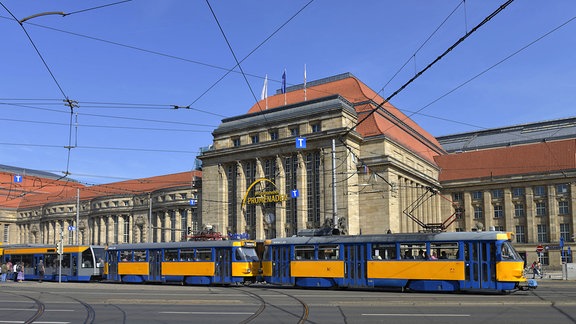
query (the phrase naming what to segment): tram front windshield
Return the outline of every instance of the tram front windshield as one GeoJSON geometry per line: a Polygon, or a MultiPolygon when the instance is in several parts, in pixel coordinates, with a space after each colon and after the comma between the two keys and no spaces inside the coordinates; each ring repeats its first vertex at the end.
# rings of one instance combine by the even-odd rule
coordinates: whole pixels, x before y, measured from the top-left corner
{"type": "Polygon", "coordinates": [[[238,248],[236,251],[236,260],[241,261],[259,261],[256,251],[252,248],[238,248]]]}
{"type": "Polygon", "coordinates": [[[501,252],[501,256],[503,260],[522,260],[522,259],[510,242],[507,241],[502,243],[501,252]]]}

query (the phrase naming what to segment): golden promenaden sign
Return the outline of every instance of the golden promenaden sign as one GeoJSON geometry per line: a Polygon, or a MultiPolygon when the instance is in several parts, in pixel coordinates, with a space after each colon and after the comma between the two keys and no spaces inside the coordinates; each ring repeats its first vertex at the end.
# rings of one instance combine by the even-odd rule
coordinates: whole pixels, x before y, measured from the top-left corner
{"type": "Polygon", "coordinates": [[[262,184],[261,188],[266,188],[266,182],[272,185],[274,189],[276,189],[274,182],[266,178],[259,178],[254,181],[248,188],[244,197],[242,201],[242,206],[247,205],[261,204],[282,202],[288,200],[288,196],[285,194],[281,194],[278,190],[251,190],[258,184],[262,184]]]}

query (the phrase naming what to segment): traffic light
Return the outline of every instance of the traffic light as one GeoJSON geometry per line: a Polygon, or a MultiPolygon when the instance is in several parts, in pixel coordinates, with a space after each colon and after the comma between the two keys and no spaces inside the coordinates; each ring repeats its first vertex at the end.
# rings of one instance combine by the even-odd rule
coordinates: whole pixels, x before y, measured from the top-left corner
{"type": "Polygon", "coordinates": [[[187,227],[187,235],[192,235],[192,227],[187,227]]]}
{"type": "Polygon", "coordinates": [[[60,255],[64,254],[63,253],[63,242],[61,241],[57,243],[57,253],[60,255]]]}

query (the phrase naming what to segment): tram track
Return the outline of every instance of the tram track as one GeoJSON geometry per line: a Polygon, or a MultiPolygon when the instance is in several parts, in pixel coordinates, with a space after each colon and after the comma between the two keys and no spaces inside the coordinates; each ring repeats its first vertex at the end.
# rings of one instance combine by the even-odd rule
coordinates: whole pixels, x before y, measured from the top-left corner
{"type": "Polygon", "coordinates": [[[261,302],[260,306],[256,312],[240,323],[241,324],[246,324],[252,322],[261,316],[264,312],[267,306],[271,307],[291,315],[297,318],[296,323],[301,324],[308,322],[309,311],[309,307],[306,302],[299,298],[279,290],[275,289],[256,287],[251,288],[234,288],[242,293],[247,295],[261,302]],[[259,291],[263,291],[267,293],[273,292],[290,298],[298,302],[302,307],[302,314],[300,315],[296,314],[288,309],[284,306],[277,305],[266,300],[259,294],[252,292],[248,291],[248,289],[258,289],[259,291]]]}
{"type": "Polygon", "coordinates": [[[45,310],[45,305],[40,299],[29,296],[24,294],[9,292],[3,291],[3,293],[28,299],[32,300],[36,304],[37,308],[36,312],[30,317],[29,318],[24,320],[23,323],[28,324],[32,323],[38,319],[44,314],[45,310]]]}
{"type": "Polygon", "coordinates": [[[33,323],[42,317],[46,311],[46,306],[42,300],[44,296],[50,295],[51,296],[55,296],[72,300],[83,306],[86,311],[86,316],[83,322],[85,324],[93,324],[95,319],[96,313],[93,307],[89,304],[79,299],[62,294],[60,294],[49,292],[40,292],[39,297],[35,297],[22,292],[38,293],[35,291],[24,291],[17,293],[2,291],[6,294],[9,294],[15,296],[28,299],[33,301],[36,305],[37,310],[33,315],[23,321],[24,324],[33,323]]]}

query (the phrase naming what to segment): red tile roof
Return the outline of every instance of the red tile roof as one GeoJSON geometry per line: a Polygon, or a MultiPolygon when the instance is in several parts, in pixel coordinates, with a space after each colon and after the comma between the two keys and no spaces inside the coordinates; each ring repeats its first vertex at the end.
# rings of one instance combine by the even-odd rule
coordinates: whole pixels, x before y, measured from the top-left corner
{"type": "Polygon", "coordinates": [[[145,193],[167,188],[171,188],[187,186],[192,186],[195,177],[201,178],[201,171],[190,171],[179,173],[152,177],[91,186],[85,186],[76,182],[64,180],[54,180],[35,177],[31,178],[24,177],[23,182],[17,185],[13,183],[13,174],[0,172],[0,179],[2,186],[0,189],[0,208],[26,208],[40,206],[53,203],[64,203],[76,201],[77,191],[79,187],[81,200],[85,200],[116,195],[133,195],[145,193]]]}
{"type": "MultiPolygon", "coordinates": [[[[364,137],[384,135],[405,146],[416,154],[434,164],[434,156],[445,153],[436,139],[390,103],[386,103],[382,106],[389,114],[384,113],[380,111],[372,115],[357,127],[357,131],[364,137]]],[[[371,100],[377,104],[384,102],[384,98],[380,97],[377,93],[353,76],[345,78],[331,82],[322,83],[307,88],[307,100],[310,100],[336,94],[355,104],[355,109],[359,113],[358,120],[363,118],[376,106],[368,103],[359,104],[371,100]]],[[[298,89],[286,93],[286,103],[291,104],[304,102],[304,89],[298,89]]],[[[284,94],[276,94],[267,98],[268,104],[268,110],[284,106],[284,94]]],[[[263,111],[267,107],[264,99],[249,109],[248,114],[263,111]]]]}
{"type": "Polygon", "coordinates": [[[436,161],[441,168],[440,182],[518,175],[523,174],[532,174],[576,170],[576,139],[563,140],[482,150],[450,154],[436,157],[436,161]]]}

